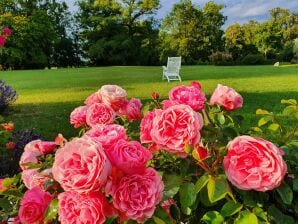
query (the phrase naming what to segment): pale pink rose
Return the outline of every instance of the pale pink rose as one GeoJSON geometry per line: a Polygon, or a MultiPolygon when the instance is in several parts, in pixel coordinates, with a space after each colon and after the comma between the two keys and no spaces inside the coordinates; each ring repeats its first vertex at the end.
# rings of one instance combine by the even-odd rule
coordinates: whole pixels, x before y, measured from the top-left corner
{"type": "Polygon", "coordinates": [[[50,203],[52,199],[52,197],[48,192],[44,192],[44,191],[37,187],[35,187],[30,190],[26,191],[20,203],[20,206],[18,215],[22,224],[24,224],[43,223],[44,218],[46,210],[50,203]]]}
{"type": "Polygon", "coordinates": [[[142,223],[153,215],[156,205],[161,201],[164,185],[160,177],[154,169],[149,168],[142,174],[136,174],[128,176],[125,176],[121,179],[117,188],[113,193],[113,203],[114,207],[124,214],[127,218],[135,220],[142,223]]]}
{"type": "Polygon", "coordinates": [[[62,187],[65,191],[74,191],[80,193],[86,193],[92,191],[99,190],[101,186],[105,183],[109,174],[111,170],[111,166],[109,161],[106,155],[103,150],[101,145],[96,143],[90,139],[86,138],[77,138],[65,144],[65,146],[56,151],[55,160],[52,169],[53,176],[56,181],[59,182],[62,187]]]}
{"type": "Polygon", "coordinates": [[[100,90],[102,98],[103,103],[104,103],[111,106],[115,111],[117,111],[127,103],[127,98],[126,100],[127,95],[126,91],[119,86],[115,85],[103,85],[100,90]]]}
{"type": "Polygon", "coordinates": [[[129,122],[136,120],[140,120],[142,117],[141,110],[142,104],[140,100],[135,98],[133,98],[129,100],[129,101],[123,109],[122,107],[119,111],[119,115],[123,115],[126,116],[129,122]]]}
{"type": "Polygon", "coordinates": [[[75,192],[63,192],[58,195],[59,210],[58,212],[59,216],[58,220],[63,224],[71,224],[75,223],[80,224],[80,223],[101,224],[105,222],[107,214],[106,215],[106,210],[111,210],[111,207],[106,200],[106,198],[99,192],[95,192],[87,194],[79,194],[75,192]]]}
{"type": "Polygon", "coordinates": [[[86,126],[86,122],[87,108],[89,107],[85,106],[79,106],[72,111],[70,115],[70,122],[73,126],[74,124],[74,128],[78,128],[84,126],[86,126]]]}
{"type": "Polygon", "coordinates": [[[156,115],[160,113],[161,113],[162,110],[156,109],[157,110],[147,112],[146,114],[141,121],[140,126],[140,139],[141,143],[148,143],[152,142],[151,131],[153,127],[153,120],[156,115]]]}
{"type": "Polygon", "coordinates": [[[37,152],[41,153],[41,151],[37,148],[37,144],[43,141],[39,139],[36,140],[34,140],[26,144],[24,150],[25,151],[30,152],[28,151],[33,152],[37,152]]]}
{"type": "Polygon", "coordinates": [[[188,144],[194,146],[199,142],[201,136],[200,131],[203,126],[203,119],[201,114],[197,113],[188,105],[181,104],[179,105],[175,105],[163,111],[159,114],[153,119],[153,126],[151,132],[152,139],[159,147],[164,149],[171,153],[177,154],[182,157],[186,156],[184,149],[185,145],[188,144]]]}
{"type": "MultiPolygon", "coordinates": [[[[38,164],[38,160],[37,157],[42,155],[42,153],[38,151],[32,151],[28,150],[28,151],[25,150],[22,155],[20,159],[19,164],[22,170],[25,170],[29,168],[31,166],[25,165],[27,163],[38,164]]],[[[26,150],[26,147],[25,148],[26,150]]]]}
{"type": "Polygon", "coordinates": [[[42,154],[47,154],[53,152],[53,151],[57,146],[55,142],[49,141],[43,141],[39,139],[38,140],[34,140],[30,142],[25,146],[24,151],[30,152],[28,151],[34,152],[38,152],[42,154]]]}
{"type": "Polygon", "coordinates": [[[243,103],[243,99],[242,96],[233,89],[226,86],[224,86],[220,84],[218,84],[212,95],[210,99],[210,105],[214,105],[216,104],[224,107],[226,109],[224,110],[230,111],[235,110],[242,107],[243,103]]]}
{"type": "Polygon", "coordinates": [[[198,111],[202,110],[204,108],[205,100],[206,102],[205,94],[199,90],[201,89],[197,85],[187,86],[182,85],[177,87],[172,88],[169,93],[169,99],[174,105],[181,104],[189,105],[193,110],[198,111]]]}
{"type": "Polygon", "coordinates": [[[101,92],[99,91],[96,92],[87,97],[85,101],[84,102],[85,105],[90,106],[95,103],[102,103],[102,101],[101,92]]]}
{"type": "Polygon", "coordinates": [[[132,141],[120,140],[112,146],[109,150],[106,150],[106,153],[113,166],[117,167],[120,170],[127,174],[131,174],[142,173],[145,171],[147,163],[152,157],[152,155],[150,151],[144,147],[138,142],[136,141],[132,141]]]}
{"type": "Polygon", "coordinates": [[[126,130],[123,126],[116,124],[111,124],[109,125],[97,125],[93,127],[88,131],[87,131],[83,137],[83,138],[86,137],[90,138],[95,142],[101,144],[104,150],[108,149],[119,140],[124,139],[125,140],[129,138],[126,135],[126,130]]]}
{"type": "Polygon", "coordinates": [[[228,143],[228,154],[224,158],[223,163],[226,175],[232,184],[238,188],[244,190],[249,190],[264,191],[271,190],[279,186],[284,177],[287,170],[287,166],[282,157],[283,153],[280,149],[270,142],[260,138],[255,138],[248,136],[240,136],[228,143]]]}
{"type": "Polygon", "coordinates": [[[87,112],[86,121],[88,125],[92,127],[98,124],[110,124],[114,122],[115,114],[114,110],[109,106],[104,104],[98,103],[96,103],[87,108],[87,112]]]}
{"type": "Polygon", "coordinates": [[[29,170],[24,170],[22,173],[22,178],[23,182],[28,189],[33,189],[31,188],[37,187],[43,190],[47,190],[45,188],[45,183],[49,180],[50,180],[51,169],[47,169],[42,171],[43,172],[38,172],[38,169],[27,169],[29,170]]]}

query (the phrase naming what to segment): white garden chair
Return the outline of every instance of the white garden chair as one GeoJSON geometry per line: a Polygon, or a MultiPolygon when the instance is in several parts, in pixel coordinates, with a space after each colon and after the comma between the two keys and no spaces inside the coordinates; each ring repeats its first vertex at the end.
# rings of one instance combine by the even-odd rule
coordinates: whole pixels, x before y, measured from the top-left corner
{"type": "Polygon", "coordinates": [[[181,83],[181,78],[179,73],[181,68],[181,57],[168,57],[167,66],[163,66],[163,80],[167,79],[168,83],[169,82],[173,80],[179,80],[181,83]]]}

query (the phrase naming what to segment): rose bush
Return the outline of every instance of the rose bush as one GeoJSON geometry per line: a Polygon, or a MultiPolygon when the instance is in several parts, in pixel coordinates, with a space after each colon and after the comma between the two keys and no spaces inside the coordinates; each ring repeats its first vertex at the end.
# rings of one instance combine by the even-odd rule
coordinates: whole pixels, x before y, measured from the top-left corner
{"type": "Polygon", "coordinates": [[[1,185],[0,190],[0,216],[3,222],[14,219],[16,224],[20,219],[23,223],[115,223],[178,224],[217,223],[294,223],[298,216],[297,202],[298,180],[297,154],[298,106],[296,100],[281,100],[286,106],[282,113],[275,113],[260,109],[256,111],[257,116],[261,116],[256,127],[245,129],[241,126],[242,117],[235,111],[243,106],[243,97],[233,89],[219,84],[208,101],[199,82],[193,82],[188,86],[184,85],[172,88],[167,99],[162,100],[157,92],[152,93],[152,101],[142,106],[140,99],[128,99],[126,91],[117,85],[105,85],[85,99],[85,106],[77,108],[70,114],[70,120],[75,128],[81,127],[80,136],[68,141],[59,133],[54,141],[35,140],[26,145],[20,163],[23,170],[21,175],[0,180],[1,185]]]}

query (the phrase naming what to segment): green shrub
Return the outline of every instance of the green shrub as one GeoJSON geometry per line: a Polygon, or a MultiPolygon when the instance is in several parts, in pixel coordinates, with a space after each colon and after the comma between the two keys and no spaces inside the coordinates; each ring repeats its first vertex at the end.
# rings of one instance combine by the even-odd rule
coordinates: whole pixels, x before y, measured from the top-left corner
{"type": "Polygon", "coordinates": [[[249,54],[245,56],[241,61],[242,64],[247,65],[255,65],[264,64],[265,62],[265,57],[264,59],[263,55],[259,54],[249,54]]]}
{"type": "Polygon", "coordinates": [[[209,57],[210,62],[215,65],[232,65],[233,63],[233,59],[231,54],[224,52],[217,51],[217,52],[212,53],[209,57]]]}

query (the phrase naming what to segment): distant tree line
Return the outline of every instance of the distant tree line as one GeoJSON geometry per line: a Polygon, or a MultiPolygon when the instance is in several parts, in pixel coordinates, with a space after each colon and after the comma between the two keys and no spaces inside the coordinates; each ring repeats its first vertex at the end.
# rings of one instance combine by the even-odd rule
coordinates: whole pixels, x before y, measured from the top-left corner
{"type": "Polygon", "coordinates": [[[77,0],[79,10],[74,15],[70,12],[66,3],[62,0],[0,0],[0,23],[2,27],[7,26],[12,29],[13,34],[7,41],[6,46],[0,49],[0,63],[3,67],[17,69],[76,66],[85,65],[97,66],[114,65],[157,65],[165,63],[168,56],[182,56],[184,64],[197,64],[212,63],[219,64],[264,63],[269,60],[298,61],[297,45],[298,31],[298,14],[287,9],[275,8],[270,11],[270,17],[267,21],[260,23],[253,21],[240,25],[236,23],[227,27],[225,32],[222,28],[227,18],[222,13],[223,5],[217,4],[212,1],[208,2],[201,8],[193,4],[191,0],[182,0],[178,3],[173,5],[172,11],[161,20],[156,19],[156,14],[161,6],[159,0],[77,0]]]}

